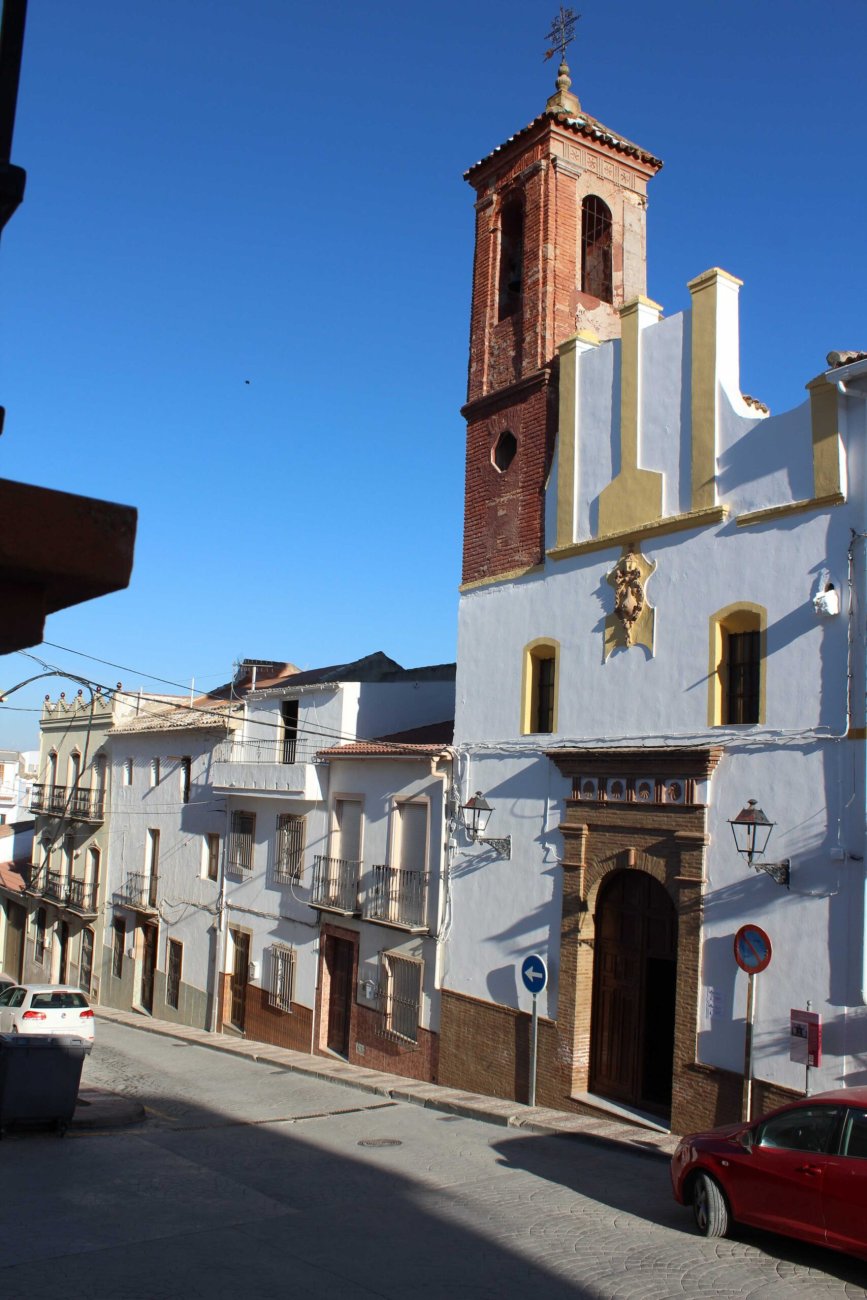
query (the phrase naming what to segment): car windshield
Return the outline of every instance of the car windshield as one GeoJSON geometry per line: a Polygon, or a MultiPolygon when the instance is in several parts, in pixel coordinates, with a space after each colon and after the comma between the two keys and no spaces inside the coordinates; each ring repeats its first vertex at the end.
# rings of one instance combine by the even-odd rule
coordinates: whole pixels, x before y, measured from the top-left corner
{"type": "Polygon", "coordinates": [[[36,993],[32,994],[31,1008],[45,1010],[60,1010],[80,1008],[86,1008],[88,1004],[86,999],[82,994],[73,992],[63,991],[64,992],[36,993]]]}

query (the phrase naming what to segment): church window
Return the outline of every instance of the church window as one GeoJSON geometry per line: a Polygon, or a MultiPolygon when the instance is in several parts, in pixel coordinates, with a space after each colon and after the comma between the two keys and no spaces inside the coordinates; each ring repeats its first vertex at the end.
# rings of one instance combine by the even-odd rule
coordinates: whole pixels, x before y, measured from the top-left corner
{"type": "Polygon", "coordinates": [[[710,683],[709,720],[712,725],[750,725],[764,722],[765,650],[766,611],[761,606],[745,603],[727,607],[712,617],[710,631],[710,683]]]}
{"type": "Polygon", "coordinates": [[[499,295],[499,319],[502,320],[516,313],[521,307],[523,256],[523,232],[524,222],[522,201],[518,198],[507,200],[502,209],[500,227],[499,295]]]}
{"type": "Polygon", "coordinates": [[[522,693],[521,734],[550,734],[557,730],[557,706],[559,646],[557,642],[550,640],[536,640],[525,647],[524,654],[522,693]]]}
{"type": "Polygon", "coordinates": [[[496,469],[501,473],[506,471],[511,464],[517,451],[517,441],[515,437],[510,431],[506,430],[501,433],[492,452],[492,461],[496,469]]]}
{"type": "Polygon", "coordinates": [[[589,195],[583,200],[581,218],[581,285],[582,291],[605,302],[613,302],[612,262],[612,215],[608,206],[597,195],[589,195]]]}

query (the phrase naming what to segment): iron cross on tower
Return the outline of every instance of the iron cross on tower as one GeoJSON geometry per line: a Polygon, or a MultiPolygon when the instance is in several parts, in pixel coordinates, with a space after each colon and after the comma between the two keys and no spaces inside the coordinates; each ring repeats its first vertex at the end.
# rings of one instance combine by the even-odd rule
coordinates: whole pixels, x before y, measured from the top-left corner
{"type": "Polygon", "coordinates": [[[553,21],[551,29],[546,38],[551,43],[551,47],[545,52],[544,59],[550,59],[559,49],[561,62],[565,61],[566,47],[575,39],[575,25],[582,15],[576,13],[570,8],[566,8],[561,5],[559,13],[553,21]]]}

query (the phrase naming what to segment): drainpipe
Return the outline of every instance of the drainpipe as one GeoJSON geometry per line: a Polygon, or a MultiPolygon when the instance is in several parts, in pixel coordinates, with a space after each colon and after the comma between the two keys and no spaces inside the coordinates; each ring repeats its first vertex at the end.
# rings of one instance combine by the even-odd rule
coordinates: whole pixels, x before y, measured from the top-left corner
{"type": "Polygon", "coordinates": [[[212,976],[212,986],[213,990],[209,1032],[213,1033],[217,1032],[218,1006],[221,993],[220,978],[225,965],[228,935],[225,863],[229,842],[230,812],[227,799],[226,814],[226,825],[220,875],[220,886],[217,904],[217,933],[214,949],[214,962],[212,976]]]}
{"type": "Polygon", "coordinates": [[[443,929],[445,921],[445,909],[451,885],[450,877],[451,855],[449,823],[449,799],[452,782],[451,764],[454,758],[449,753],[444,759],[449,763],[449,771],[440,770],[438,766],[443,759],[442,755],[436,757],[431,760],[431,776],[442,783],[442,799],[441,832],[439,846],[439,871],[438,912],[436,930],[436,953],[434,989],[441,989],[444,969],[445,946],[443,942],[443,929]]]}

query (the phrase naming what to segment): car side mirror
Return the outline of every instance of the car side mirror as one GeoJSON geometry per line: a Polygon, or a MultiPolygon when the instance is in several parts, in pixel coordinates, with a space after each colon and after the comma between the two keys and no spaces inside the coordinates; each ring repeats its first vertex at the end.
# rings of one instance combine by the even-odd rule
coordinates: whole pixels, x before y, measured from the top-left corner
{"type": "Polygon", "coordinates": [[[746,1151],[751,1151],[755,1142],[756,1132],[752,1129],[746,1129],[743,1133],[739,1135],[739,1142],[746,1151]]]}

